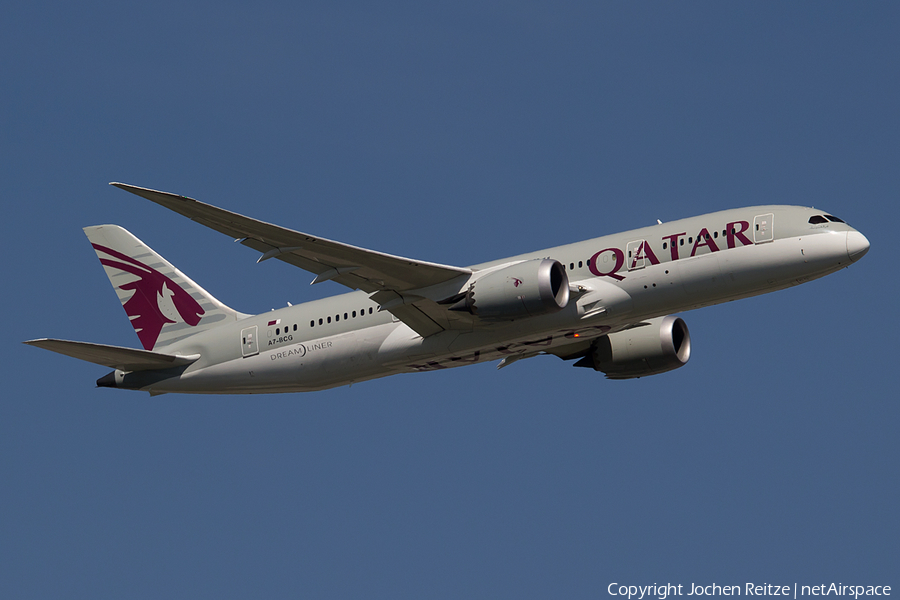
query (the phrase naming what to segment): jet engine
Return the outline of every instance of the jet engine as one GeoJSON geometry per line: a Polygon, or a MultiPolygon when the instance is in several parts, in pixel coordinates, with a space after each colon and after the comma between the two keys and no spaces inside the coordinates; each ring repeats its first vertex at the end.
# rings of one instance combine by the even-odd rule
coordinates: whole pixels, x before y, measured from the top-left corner
{"type": "Polygon", "coordinates": [[[690,336],[685,321],[672,315],[649,320],[636,327],[599,338],[592,344],[590,353],[574,365],[588,367],[604,372],[609,379],[628,379],[663,373],[680,367],[688,362],[690,355],[690,336]]]}
{"type": "Polygon", "coordinates": [[[451,310],[465,311],[483,318],[494,320],[510,320],[553,312],[565,308],[569,299],[569,286],[567,274],[564,267],[557,261],[550,259],[534,259],[503,268],[487,274],[472,283],[461,299],[452,306],[451,310]]]}

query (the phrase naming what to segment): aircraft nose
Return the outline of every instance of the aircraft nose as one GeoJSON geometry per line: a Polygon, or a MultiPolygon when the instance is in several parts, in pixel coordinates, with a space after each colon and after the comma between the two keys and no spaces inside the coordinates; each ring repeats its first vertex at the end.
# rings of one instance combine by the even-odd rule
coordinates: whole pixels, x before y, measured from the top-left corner
{"type": "Polygon", "coordinates": [[[847,233],[847,252],[849,257],[852,262],[856,262],[868,252],[870,245],[866,237],[858,231],[853,230],[847,233]]]}

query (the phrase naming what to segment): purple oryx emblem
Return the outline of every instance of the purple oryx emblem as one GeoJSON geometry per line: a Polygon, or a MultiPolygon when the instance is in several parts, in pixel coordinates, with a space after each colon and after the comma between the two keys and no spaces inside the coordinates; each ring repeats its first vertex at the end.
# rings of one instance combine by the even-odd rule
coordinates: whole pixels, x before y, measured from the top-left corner
{"type": "Polygon", "coordinates": [[[122,304],[145,350],[152,350],[165,324],[183,321],[192,326],[196,326],[205,312],[194,298],[164,274],[137,260],[107,247],[97,244],[92,244],[95,249],[118,260],[100,257],[100,264],[127,272],[139,278],[135,281],[119,286],[123,290],[133,290],[133,295],[122,304]]]}
{"type": "Polygon", "coordinates": [[[523,283],[523,282],[521,279],[513,277],[512,280],[514,287],[517,287],[523,283]]]}

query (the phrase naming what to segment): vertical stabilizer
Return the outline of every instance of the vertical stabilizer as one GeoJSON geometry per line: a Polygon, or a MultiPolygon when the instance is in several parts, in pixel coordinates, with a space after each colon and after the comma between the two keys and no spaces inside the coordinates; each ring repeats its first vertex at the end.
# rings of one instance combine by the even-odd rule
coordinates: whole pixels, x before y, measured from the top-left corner
{"type": "Polygon", "coordinates": [[[97,254],[144,348],[149,351],[167,345],[194,334],[247,316],[228,307],[220,302],[158,254],[125,229],[115,225],[102,225],[83,228],[97,254]]]}

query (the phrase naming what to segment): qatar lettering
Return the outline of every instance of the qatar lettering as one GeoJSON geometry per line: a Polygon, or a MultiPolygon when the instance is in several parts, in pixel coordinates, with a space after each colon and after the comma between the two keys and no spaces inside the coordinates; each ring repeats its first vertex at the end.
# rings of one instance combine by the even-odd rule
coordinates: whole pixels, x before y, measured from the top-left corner
{"type": "MultiPolygon", "coordinates": [[[[746,234],[750,228],[749,221],[735,221],[727,224],[720,239],[717,229],[712,233],[706,228],[702,228],[696,236],[688,236],[687,232],[683,232],[662,236],[660,240],[663,251],[668,250],[668,255],[662,254],[667,260],[673,261],[696,256],[699,249],[706,248],[711,252],[754,244],[746,234]],[[686,240],[691,252],[685,256],[685,244],[686,240]],[[726,245],[723,249],[719,245],[723,240],[726,245]]],[[[647,240],[638,240],[637,247],[627,253],[619,248],[613,247],[602,249],[591,256],[587,263],[590,272],[597,277],[609,277],[618,281],[623,281],[627,277],[618,273],[626,266],[628,271],[638,268],[647,262],[651,265],[657,265],[661,262],[647,240]]]]}

